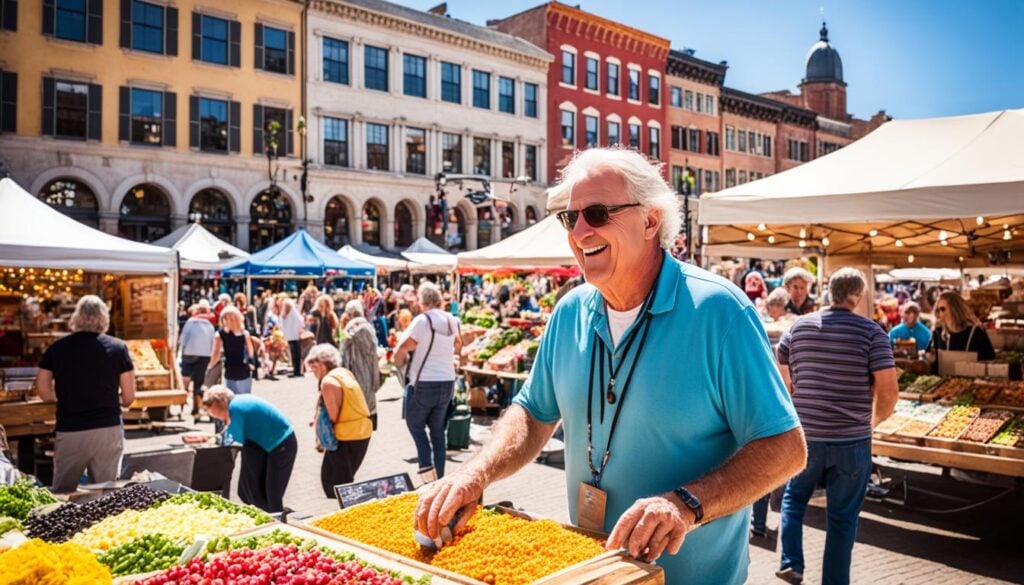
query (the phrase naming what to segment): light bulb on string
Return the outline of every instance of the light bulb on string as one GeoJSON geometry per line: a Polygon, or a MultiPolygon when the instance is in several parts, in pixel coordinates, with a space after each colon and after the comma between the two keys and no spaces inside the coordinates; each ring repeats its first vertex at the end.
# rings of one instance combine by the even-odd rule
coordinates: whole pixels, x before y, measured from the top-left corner
{"type": "Polygon", "coordinates": [[[978,226],[984,225],[985,221],[984,217],[983,216],[979,216],[976,218],[976,222],[978,226]]]}
{"type": "Polygon", "coordinates": [[[878,230],[874,229],[873,229],[869,231],[869,236],[872,237],[876,237],[878,234],[878,230]]]}
{"type": "Polygon", "coordinates": [[[826,236],[822,238],[821,242],[824,247],[828,247],[830,244],[830,239],[826,236]]]}
{"type": "Polygon", "coordinates": [[[801,228],[800,233],[800,239],[804,239],[807,237],[807,233],[805,228],[801,228]]]}
{"type": "Polygon", "coordinates": [[[802,239],[800,240],[799,241],[799,247],[802,248],[806,247],[806,241],[802,239]]]}
{"type": "Polygon", "coordinates": [[[1004,230],[1008,230],[1009,229],[1009,225],[1007,224],[1003,224],[1003,228],[1004,230]]]}
{"type": "Polygon", "coordinates": [[[938,237],[939,241],[943,241],[947,240],[948,236],[947,232],[944,230],[940,230],[938,237]]]}
{"type": "Polygon", "coordinates": [[[769,235],[768,239],[768,243],[770,244],[774,244],[776,241],[776,239],[774,235],[769,235]]]}
{"type": "Polygon", "coordinates": [[[914,263],[915,258],[913,254],[909,255],[908,254],[908,259],[907,257],[908,263],[914,263]]]}
{"type": "Polygon", "coordinates": [[[1010,231],[1009,230],[1005,230],[1003,236],[1003,240],[1010,240],[1012,239],[1012,235],[1010,231]]]}
{"type": "Polygon", "coordinates": [[[943,239],[943,240],[940,241],[940,244],[945,247],[948,246],[948,240],[943,239]]]}
{"type": "Polygon", "coordinates": [[[747,236],[748,241],[754,241],[756,236],[751,232],[749,232],[748,231],[747,236]]]}
{"type": "Polygon", "coordinates": [[[757,230],[760,231],[765,231],[767,228],[765,224],[764,223],[760,223],[759,225],[758,223],[757,230]]]}
{"type": "Polygon", "coordinates": [[[895,242],[895,246],[898,247],[903,247],[904,245],[904,244],[901,239],[897,239],[895,242]]]}

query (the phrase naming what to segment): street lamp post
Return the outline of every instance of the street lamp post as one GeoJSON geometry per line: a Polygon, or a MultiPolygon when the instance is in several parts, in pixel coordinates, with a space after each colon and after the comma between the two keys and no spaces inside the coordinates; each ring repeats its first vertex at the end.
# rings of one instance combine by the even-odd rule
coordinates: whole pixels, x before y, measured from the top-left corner
{"type": "Polygon", "coordinates": [[[311,160],[306,158],[306,124],[303,116],[299,115],[297,130],[300,136],[300,148],[301,166],[302,170],[299,178],[300,188],[303,206],[303,224],[308,230],[308,203],[313,202],[313,197],[308,194],[308,168],[311,160]]]}

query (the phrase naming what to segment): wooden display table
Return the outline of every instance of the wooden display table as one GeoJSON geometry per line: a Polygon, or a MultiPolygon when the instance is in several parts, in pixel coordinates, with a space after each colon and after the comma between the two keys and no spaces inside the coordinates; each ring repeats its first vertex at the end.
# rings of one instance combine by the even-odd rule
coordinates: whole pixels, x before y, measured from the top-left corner
{"type": "Polygon", "coordinates": [[[493,409],[500,409],[506,407],[514,395],[521,389],[522,385],[529,377],[529,372],[510,372],[498,371],[467,365],[460,368],[465,379],[466,387],[469,392],[468,407],[482,410],[493,409]],[[505,401],[496,403],[488,401],[487,392],[482,388],[493,384],[500,384],[505,396],[505,401]]]}
{"type": "Polygon", "coordinates": [[[135,401],[127,408],[136,409],[166,407],[174,405],[182,405],[186,404],[188,397],[188,393],[183,390],[177,389],[166,389],[162,390],[137,390],[135,396],[135,401]]]}
{"type": "Polygon", "coordinates": [[[0,403],[0,423],[4,428],[8,438],[17,438],[18,446],[18,468],[23,472],[35,474],[35,438],[51,436],[55,429],[56,409],[56,402],[45,402],[37,397],[33,396],[26,400],[0,403]]]}
{"type": "Polygon", "coordinates": [[[873,455],[931,464],[939,466],[985,472],[1015,477],[1024,477],[1024,459],[987,454],[952,450],[951,448],[946,448],[906,444],[875,439],[871,442],[873,455]]]}

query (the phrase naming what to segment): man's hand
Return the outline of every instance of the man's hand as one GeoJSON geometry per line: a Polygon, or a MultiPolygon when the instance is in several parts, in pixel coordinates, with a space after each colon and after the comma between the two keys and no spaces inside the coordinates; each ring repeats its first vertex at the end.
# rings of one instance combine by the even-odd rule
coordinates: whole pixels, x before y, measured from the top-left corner
{"type": "Polygon", "coordinates": [[[414,525],[417,531],[436,541],[441,538],[441,528],[448,525],[456,515],[460,515],[458,523],[452,532],[456,532],[465,526],[475,510],[479,500],[482,496],[486,483],[481,475],[470,471],[464,472],[460,471],[435,482],[421,495],[415,512],[414,525]]]}
{"type": "Polygon", "coordinates": [[[692,524],[693,516],[688,509],[684,512],[682,502],[673,494],[664,494],[659,496],[638,500],[620,517],[607,541],[606,547],[611,550],[625,548],[630,556],[648,562],[654,562],[666,550],[671,554],[676,554],[682,546],[685,536],[692,524]]]}

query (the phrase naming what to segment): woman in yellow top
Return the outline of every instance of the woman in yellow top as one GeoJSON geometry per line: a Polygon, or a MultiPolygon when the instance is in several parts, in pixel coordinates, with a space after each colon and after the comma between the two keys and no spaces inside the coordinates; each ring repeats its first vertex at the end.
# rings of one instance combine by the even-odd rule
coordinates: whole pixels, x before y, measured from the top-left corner
{"type": "Polygon", "coordinates": [[[305,362],[308,370],[314,373],[319,382],[320,397],[317,406],[317,420],[322,416],[321,408],[331,424],[336,445],[330,445],[318,438],[318,448],[324,451],[324,457],[321,468],[321,482],[326,497],[334,498],[334,486],[353,482],[356,473],[366,454],[372,431],[372,424],[367,403],[358,383],[350,371],[339,366],[341,358],[338,348],[331,344],[319,344],[310,349],[305,362]]]}

